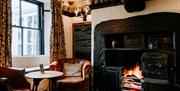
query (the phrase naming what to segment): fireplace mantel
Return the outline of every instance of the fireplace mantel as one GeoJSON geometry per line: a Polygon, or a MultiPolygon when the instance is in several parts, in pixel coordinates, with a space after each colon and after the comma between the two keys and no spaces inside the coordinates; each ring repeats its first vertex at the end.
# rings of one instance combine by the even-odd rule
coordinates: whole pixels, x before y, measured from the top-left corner
{"type": "Polygon", "coordinates": [[[115,33],[134,32],[139,32],[156,31],[166,31],[172,30],[179,29],[180,13],[164,12],[160,12],[158,13],[152,13],[150,14],[137,16],[123,19],[117,19],[113,20],[105,21],[102,22],[97,25],[96,25],[95,29],[95,33],[99,31],[101,31],[103,33],[115,33]]]}

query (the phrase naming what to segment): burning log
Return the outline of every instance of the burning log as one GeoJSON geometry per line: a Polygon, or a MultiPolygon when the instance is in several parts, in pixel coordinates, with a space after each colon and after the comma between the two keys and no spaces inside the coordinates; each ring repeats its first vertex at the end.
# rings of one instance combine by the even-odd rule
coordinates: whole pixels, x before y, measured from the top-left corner
{"type": "Polygon", "coordinates": [[[133,76],[128,75],[130,76],[122,76],[122,77],[121,81],[124,82],[134,82],[141,83],[142,81],[141,80],[143,79],[137,78],[138,77],[131,75],[133,76]]]}
{"type": "Polygon", "coordinates": [[[122,89],[122,91],[139,91],[141,90],[131,89],[127,89],[129,90],[122,89]]]}
{"type": "Polygon", "coordinates": [[[121,87],[124,88],[134,89],[141,90],[142,86],[141,79],[140,79],[136,77],[131,76],[133,77],[129,76],[130,77],[124,76],[123,76],[121,79],[122,83],[121,81],[121,87]]]}

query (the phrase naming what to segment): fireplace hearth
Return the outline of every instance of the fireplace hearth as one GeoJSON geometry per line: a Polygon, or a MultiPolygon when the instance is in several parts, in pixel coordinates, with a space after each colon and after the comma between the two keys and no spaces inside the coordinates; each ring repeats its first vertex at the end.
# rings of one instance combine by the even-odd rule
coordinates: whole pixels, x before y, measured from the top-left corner
{"type": "Polygon", "coordinates": [[[94,91],[180,91],[180,75],[178,74],[180,67],[180,62],[175,60],[180,60],[180,51],[179,53],[180,45],[180,38],[178,30],[180,30],[179,24],[180,14],[178,13],[162,12],[158,12],[160,13],[155,13],[133,17],[125,19],[112,20],[103,22],[97,25],[94,33],[95,39],[94,44],[95,42],[94,49],[94,78],[93,82],[94,87],[94,91]]]}

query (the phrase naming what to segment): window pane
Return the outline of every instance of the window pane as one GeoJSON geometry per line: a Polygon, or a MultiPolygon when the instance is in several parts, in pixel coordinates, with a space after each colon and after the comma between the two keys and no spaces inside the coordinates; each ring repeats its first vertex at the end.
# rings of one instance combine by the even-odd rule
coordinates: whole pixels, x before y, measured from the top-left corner
{"type": "Polygon", "coordinates": [[[19,0],[12,0],[12,25],[14,25],[19,26],[20,24],[20,13],[19,4],[19,0]]]}
{"type": "Polygon", "coordinates": [[[40,30],[26,29],[24,29],[23,32],[23,39],[24,37],[23,42],[23,46],[24,44],[23,51],[24,49],[23,54],[24,55],[39,55],[40,53],[40,45],[39,32],[40,30]]]}
{"type": "Polygon", "coordinates": [[[38,11],[39,13],[38,9],[38,5],[28,2],[24,1],[22,1],[22,19],[23,19],[22,23],[23,21],[22,26],[27,27],[34,28],[38,28],[38,11]]]}
{"type": "Polygon", "coordinates": [[[13,27],[12,30],[12,55],[15,56],[20,56],[22,53],[22,35],[21,37],[22,33],[20,28],[17,28],[13,27]]]}
{"type": "Polygon", "coordinates": [[[27,39],[28,43],[31,43],[32,41],[32,32],[30,31],[28,31],[27,36],[28,34],[27,39]]]}

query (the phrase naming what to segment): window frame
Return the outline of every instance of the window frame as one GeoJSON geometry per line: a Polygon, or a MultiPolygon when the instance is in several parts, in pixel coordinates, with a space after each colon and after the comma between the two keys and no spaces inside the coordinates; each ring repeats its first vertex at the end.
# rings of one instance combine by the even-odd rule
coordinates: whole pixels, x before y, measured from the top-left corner
{"type": "MultiPolygon", "coordinates": [[[[32,29],[34,31],[39,31],[39,38],[38,36],[39,40],[39,44],[40,42],[39,46],[40,50],[39,49],[39,54],[35,54],[38,55],[43,55],[44,53],[44,3],[40,2],[41,1],[31,0],[19,0],[19,9],[18,7],[20,16],[19,21],[19,25],[13,25],[12,23],[12,28],[17,28],[21,29],[21,41],[22,39],[21,44],[22,44],[21,51],[20,53],[22,53],[18,56],[30,56],[29,54],[25,55],[24,54],[24,50],[23,48],[24,46],[23,39],[24,41],[23,36],[24,33],[23,32],[27,29],[32,29]],[[37,14],[39,18],[38,20],[40,21],[36,22],[38,25],[38,27],[37,28],[33,28],[28,26],[23,26],[22,21],[23,23],[22,19],[23,21],[22,16],[22,12],[23,8],[22,5],[22,1],[23,1],[33,4],[37,5],[38,9],[38,14],[37,14]]],[[[33,15],[32,17],[34,17],[33,15]]],[[[28,43],[28,40],[27,41],[28,43]]]]}

